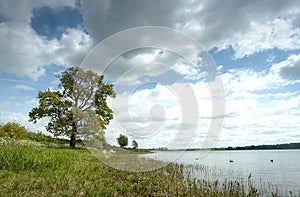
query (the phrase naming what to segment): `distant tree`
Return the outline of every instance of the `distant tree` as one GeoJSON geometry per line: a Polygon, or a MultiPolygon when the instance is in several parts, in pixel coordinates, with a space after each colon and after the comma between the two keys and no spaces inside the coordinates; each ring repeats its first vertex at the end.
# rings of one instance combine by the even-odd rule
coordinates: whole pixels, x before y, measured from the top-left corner
{"type": "Polygon", "coordinates": [[[26,128],[18,123],[13,122],[9,122],[5,124],[0,126],[0,137],[6,137],[18,139],[22,139],[26,134],[27,131],[26,128]]]}
{"type": "Polygon", "coordinates": [[[134,149],[138,148],[138,144],[136,140],[133,140],[132,143],[132,145],[134,149]]]}
{"type": "Polygon", "coordinates": [[[30,113],[29,112],[30,121],[36,123],[37,119],[48,117],[50,120],[46,127],[47,131],[54,134],[54,136],[66,136],[70,137],[70,147],[75,148],[76,138],[81,136],[88,140],[89,137],[102,136],[103,140],[105,125],[109,124],[110,120],[113,119],[113,112],[107,104],[107,99],[110,97],[115,97],[116,93],[114,92],[112,84],[106,84],[103,82],[104,76],[96,73],[90,70],[86,71],[79,67],[71,67],[57,76],[60,81],[59,90],[55,91],[49,89],[43,92],[40,91],[38,95],[39,102],[39,106],[32,109],[30,113]],[[78,132],[80,127],[83,132],[78,132]]]}
{"type": "Polygon", "coordinates": [[[118,143],[120,146],[122,148],[128,145],[128,137],[125,135],[120,134],[118,138],[117,139],[118,143]]]}

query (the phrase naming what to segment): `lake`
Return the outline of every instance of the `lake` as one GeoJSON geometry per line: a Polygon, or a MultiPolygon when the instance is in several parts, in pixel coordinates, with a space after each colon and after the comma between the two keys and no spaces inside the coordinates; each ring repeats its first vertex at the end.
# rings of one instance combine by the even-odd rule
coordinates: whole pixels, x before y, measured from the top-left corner
{"type": "Polygon", "coordinates": [[[228,180],[238,180],[246,183],[251,172],[251,179],[254,184],[266,189],[266,190],[270,189],[275,192],[277,187],[280,196],[290,196],[289,190],[293,192],[293,196],[295,195],[300,196],[300,150],[250,150],[212,151],[208,152],[194,151],[159,151],[149,154],[144,154],[143,157],[145,157],[168,162],[173,162],[182,163],[187,165],[191,164],[193,165],[198,164],[207,166],[210,170],[207,171],[211,173],[205,175],[194,172],[194,176],[197,178],[202,178],[212,180],[217,179],[221,181],[228,180]]]}

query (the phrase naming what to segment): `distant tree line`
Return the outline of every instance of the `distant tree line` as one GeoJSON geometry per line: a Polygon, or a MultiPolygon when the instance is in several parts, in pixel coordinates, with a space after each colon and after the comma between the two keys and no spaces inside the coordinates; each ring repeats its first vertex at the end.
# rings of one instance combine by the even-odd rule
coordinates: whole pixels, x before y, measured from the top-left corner
{"type": "Polygon", "coordinates": [[[283,144],[267,145],[257,145],[245,146],[241,147],[241,146],[235,147],[227,146],[229,147],[223,148],[216,148],[213,150],[255,150],[272,149],[300,149],[300,143],[287,143],[283,144]]]}

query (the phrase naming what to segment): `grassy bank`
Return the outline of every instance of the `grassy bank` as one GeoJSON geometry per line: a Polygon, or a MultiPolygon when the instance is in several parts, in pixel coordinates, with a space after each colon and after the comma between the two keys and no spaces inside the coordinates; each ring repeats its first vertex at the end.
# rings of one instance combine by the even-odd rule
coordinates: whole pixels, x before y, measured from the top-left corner
{"type": "Polygon", "coordinates": [[[254,189],[246,193],[242,185],[237,182],[228,181],[220,185],[218,182],[210,183],[204,180],[190,179],[184,178],[183,165],[169,164],[158,170],[147,172],[130,172],[118,170],[103,164],[88,151],[84,149],[78,149],[58,148],[42,146],[35,144],[30,144],[13,142],[0,143],[0,196],[255,196],[256,190],[254,189]]]}

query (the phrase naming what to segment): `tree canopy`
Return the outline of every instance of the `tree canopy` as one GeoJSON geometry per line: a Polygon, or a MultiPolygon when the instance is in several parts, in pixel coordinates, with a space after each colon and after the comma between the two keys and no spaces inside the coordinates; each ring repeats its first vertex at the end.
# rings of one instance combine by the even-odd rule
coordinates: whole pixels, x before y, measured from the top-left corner
{"type": "Polygon", "coordinates": [[[116,95],[112,84],[103,83],[104,77],[90,70],[85,71],[85,70],[79,67],[71,67],[57,76],[60,81],[57,91],[49,89],[43,92],[41,90],[38,94],[39,103],[38,107],[33,108],[29,113],[30,121],[36,123],[37,119],[48,117],[50,121],[46,127],[47,131],[52,133],[56,136],[70,136],[70,146],[75,149],[75,142],[77,137],[82,137],[101,136],[103,137],[106,127],[113,118],[113,111],[107,104],[107,100],[109,97],[114,98],[116,95]]]}
{"type": "Polygon", "coordinates": [[[118,143],[120,146],[122,148],[128,145],[128,137],[126,135],[120,134],[118,138],[117,139],[118,143]]]}

